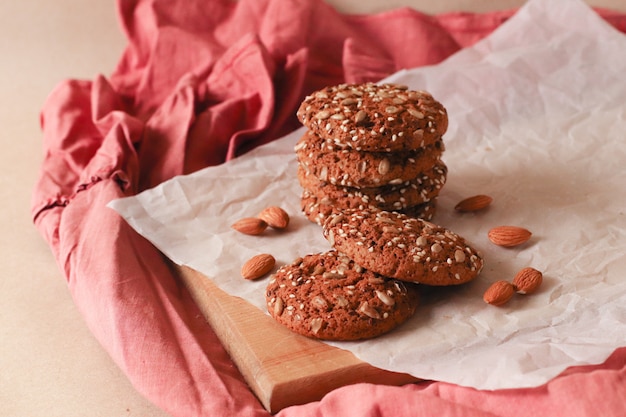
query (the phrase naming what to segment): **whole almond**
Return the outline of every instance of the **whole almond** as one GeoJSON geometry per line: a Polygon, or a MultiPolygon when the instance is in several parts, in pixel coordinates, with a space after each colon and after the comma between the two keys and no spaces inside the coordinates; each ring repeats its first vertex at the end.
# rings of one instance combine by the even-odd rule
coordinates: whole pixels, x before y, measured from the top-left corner
{"type": "Polygon", "coordinates": [[[270,227],[278,229],[283,229],[287,227],[289,223],[290,218],[286,211],[281,208],[277,206],[269,206],[259,213],[258,217],[266,222],[270,227]]]}
{"type": "Polygon", "coordinates": [[[270,254],[259,254],[251,258],[243,265],[241,269],[241,273],[242,277],[248,280],[255,280],[260,278],[266,275],[274,268],[275,264],[275,258],[270,254]]]}
{"type": "Polygon", "coordinates": [[[481,210],[489,206],[492,202],[493,198],[487,195],[474,195],[476,196],[469,197],[461,201],[455,206],[455,210],[461,212],[471,212],[481,210]]]}
{"type": "Polygon", "coordinates": [[[510,283],[504,280],[500,280],[493,283],[485,292],[483,296],[483,300],[487,303],[496,306],[500,306],[508,302],[512,298],[515,293],[515,287],[510,283]]]}
{"type": "Polygon", "coordinates": [[[497,226],[488,231],[488,237],[492,243],[500,246],[511,247],[522,244],[528,241],[532,235],[530,231],[524,228],[516,226],[497,226]]]}
{"type": "Polygon", "coordinates": [[[258,218],[248,217],[239,220],[230,226],[239,232],[249,235],[258,235],[262,233],[268,226],[267,222],[263,220],[258,218]]]}
{"type": "Polygon", "coordinates": [[[536,291],[541,284],[543,280],[543,276],[542,272],[538,270],[531,267],[525,267],[518,272],[514,278],[513,283],[516,289],[517,293],[522,294],[530,294],[536,291]]]}

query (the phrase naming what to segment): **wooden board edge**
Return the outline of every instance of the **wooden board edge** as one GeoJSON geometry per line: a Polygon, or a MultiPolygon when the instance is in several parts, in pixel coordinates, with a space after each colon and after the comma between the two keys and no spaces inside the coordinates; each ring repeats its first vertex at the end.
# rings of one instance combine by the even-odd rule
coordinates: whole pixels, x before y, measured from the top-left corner
{"type": "Polygon", "coordinates": [[[273,413],[287,407],[321,400],[325,395],[336,389],[355,384],[362,383],[382,384],[396,386],[400,386],[418,382],[421,380],[408,374],[396,373],[376,368],[366,363],[359,361],[345,366],[336,368],[332,372],[318,373],[309,377],[303,377],[299,379],[293,379],[276,385],[273,390],[272,395],[268,398],[269,402],[265,409],[273,413]],[[298,397],[294,397],[295,392],[299,393],[298,397]]]}
{"type": "Polygon", "coordinates": [[[257,308],[241,298],[229,295],[222,290],[210,279],[196,270],[186,266],[173,265],[174,270],[182,280],[207,321],[211,326],[255,395],[269,412],[274,413],[286,407],[320,400],[326,393],[343,386],[359,383],[374,383],[398,386],[420,381],[411,375],[382,370],[358,359],[350,352],[294,333],[276,322],[257,308]],[[274,343],[272,349],[268,349],[268,341],[274,343]]]}

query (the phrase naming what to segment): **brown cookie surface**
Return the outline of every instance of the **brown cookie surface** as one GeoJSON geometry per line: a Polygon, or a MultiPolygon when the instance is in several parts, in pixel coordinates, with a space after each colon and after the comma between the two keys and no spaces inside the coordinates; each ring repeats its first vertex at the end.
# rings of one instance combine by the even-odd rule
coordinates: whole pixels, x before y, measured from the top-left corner
{"type": "Polygon", "coordinates": [[[394,329],[414,314],[419,302],[417,290],[413,285],[382,277],[375,273],[366,270],[344,255],[332,250],[327,252],[308,255],[280,268],[270,279],[266,291],[266,299],[268,312],[276,321],[297,333],[313,338],[329,340],[355,340],[373,338],[394,329]]]}
{"type": "Polygon", "coordinates": [[[316,134],[320,139],[328,142],[339,148],[350,148],[360,151],[390,152],[412,150],[433,144],[447,131],[448,119],[446,109],[427,92],[410,90],[404,85],[365,83],[363,84],[344,84],[323,88],[306,97],[299,107],[297,115],[301,123],[316,134]]]}
{"type": "Polygon", "coordinates": [[[299,165],[298,170],[298,178],[300,185],[321,200],[325,198],[330,201],[330,204],[348,208],[374,207],[384,210],[401,210],[427,202],[438,196],[447,179],[447,167],[440,159],[439,162],[428,170],[419,174],[415,178],[396,185],[386,185],[379,187],[364,188],[338,186],[322,181],[311,173],[307,173],[305,166],[299,165]]]}
{"type": "Polygon", "coordinates": [[[343,253],[365,268],[385,276],[405,281],[440,286],[463,284],[477,277],[483,267],[483,260],[480,254],[466,242],[464,238],[449,230],[426,221],[408,216],[404,214],[373,209],[347,211],[337,214],[331,214],[323,223],[323,234],[335,249],[343,253]]]}
{"type": "MultiPolygon", "coordinates": [[[[327,197],[319,198],[313,193],[305,189],[302,192],[300,201],[302,213],[312,222],[322,225],[326,218],[333,213],[339,213],[345,210],[351,210],[348,204],[342,200],[332,200],[327,197]]],[[[422,218],[426,220],[431,220],[436,213],[436,198],[423,203],[414,206],[410,206],[398,211],[406,214],[412,217],[422,218]]]]}
{"type": "Polygon", "coordinates": [[[356,187],[377,187],[389,184],[399,184],[415,178],[421,173],[428,170],[437,164],[444,150],[443,140],[439,140],[433,144],[420,149],[402,152],[371,152],[357,151],[349,148],[337,149],[326,142],[316,139],[316,134],[308,130],[298,143],[295,148],[298,161],[311,173],[321,180],[326,181],[334,185],[356,187]]]}

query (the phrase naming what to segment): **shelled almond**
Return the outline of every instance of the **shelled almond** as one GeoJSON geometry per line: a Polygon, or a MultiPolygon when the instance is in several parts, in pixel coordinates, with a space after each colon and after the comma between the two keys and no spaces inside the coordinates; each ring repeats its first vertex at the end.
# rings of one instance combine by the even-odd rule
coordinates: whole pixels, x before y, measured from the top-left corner
{"type": "Polygon", "coordinates": [[[532,234],[528,229],[517,226],[499,226],[493,228],[488,231],[488,237],[491,242],[497,245],[505,247],[512,247],[520,245],[526,242],[531,238],[532,234]]]}
{"type": "Polygon", "coordinates": [[[251,258],[243,265],[241,269],[241,273],[242,277],[248,280],[255,280],[260,278],[264,276],[270,272],[274,267],[276,262],[274,257],[270,254],[259,254],[251,258]]]}
{"type": "Polygon", "coordinates": [[[267,222],[261,219],[253,217],[248,217],[239,220],[232,224],[231,227],[239,232],[249,235],[258,235],[262,233],[268,226],[267,222]]]}
{"type": "Polygon", "coordinates": [[[487,303],[496,306],[500,306],[506,303],[514,296],[515,292],[515,287],[508,281],[501,280],[493,283],[485,292],[483,296],[483,300],[487,303]]]}
{"type": "Polygon", "coordinates": [[[482,194],[469,197],[464,199],[457,204],[454,209],[460,212],[473,212],[485,209],[493,202],[493,198],[487,195],[482,194]]]}
{"type": "Polygon", "coordinates": [[[287,227],[289,223],[290,218],[287,212],[281,208],[277,206],[270,206],[261,211],[257,217],[262,220],[266,222],[270,227],[277,229],[283,229],[287,227]]]}
{"type": "Polygon", "coordinates": [[[536,291],[541,284],[543,280],[543,276],[542,272],[534,268],[530,267],[525,267],[518,272],[514,278],[512,283],[516,289],[516,292],[520,294],[530,294],[536,291]]]}

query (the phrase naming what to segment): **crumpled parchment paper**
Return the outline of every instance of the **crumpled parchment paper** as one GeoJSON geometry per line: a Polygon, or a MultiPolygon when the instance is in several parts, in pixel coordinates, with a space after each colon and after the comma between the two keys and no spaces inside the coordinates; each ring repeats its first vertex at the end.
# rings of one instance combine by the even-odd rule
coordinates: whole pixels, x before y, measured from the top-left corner
{"type": "MultiPolygon", "coordinates": [[[[334,343],[375,366],[424,378],[449,382],[481,389],[493,389],[539,386],[570,366],[601,363],[617,348],[626,344],[626,56],[626,38],[604,22],[580,0],[532,0],[489,37],[436,66],[401,71],[387,80],[430,91],[448,109],[450,121],[444,159],[449,168],[448,181],[440,196],[435,222],[460,233],[484,254],[486,266],[478,280],[455,289],[439,289],[427,295],[413,320],[384,337],[362,342],[334,343]],[[494,280],[511,279],[518,270],[530,265],[544,272],[544,283],[537,294],[516,297],[503,308],[485,305],[481,294],[494,280]],[[504,249],[491,244],[486,237],[489,228],[503,224],[524,226],[534,233],[530,242],[520,248],[504,249]],[[471,214],[455,214],[453,206],[464,197],[486,193],[495,199],[488,211],[471,214]]],[[[209,276],[225,291],[243,298],[265,311],[264,296],[265,280],[250,283],[240,278],[240,267],[249,257],[262,252],[275,254],[278,266],[304,255],[330,249],[318,226],[305,219],[299,208],[300,188],[296,178],[297,163],[293,149],[304,128],[228,163],[171,180],[138,195],[109,203],[136,229],[176,263],[187,265],[209,276]],[[243,217],[253,216],[268,205],[281,205],[293,218],[287,232],[268,231],[262,236],[245,236],[229,228],[232,223],[243,217]]]]}

